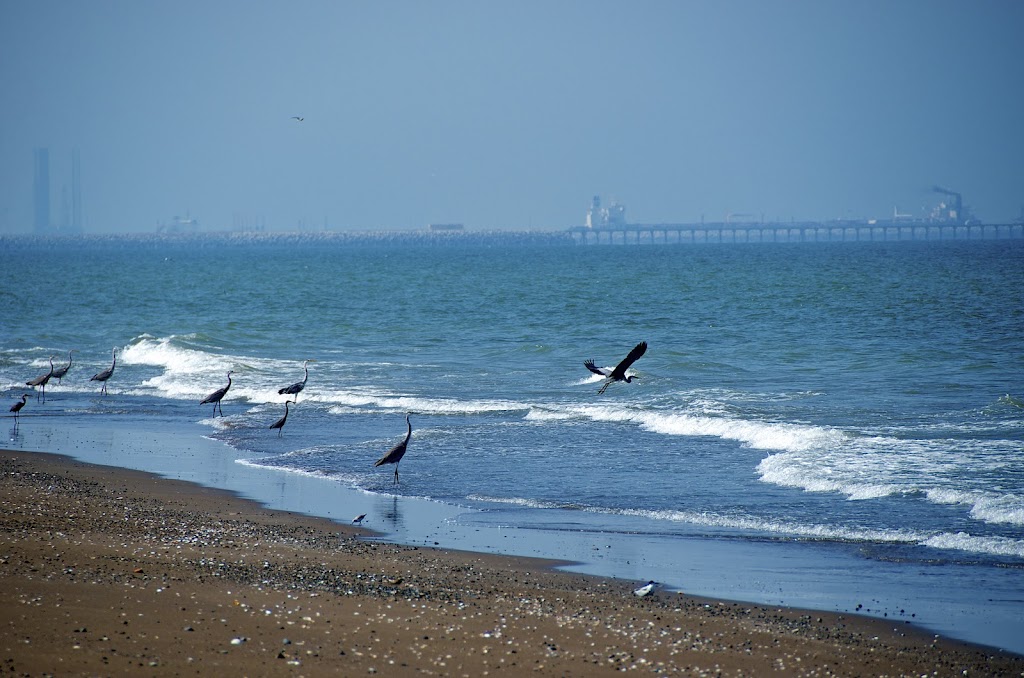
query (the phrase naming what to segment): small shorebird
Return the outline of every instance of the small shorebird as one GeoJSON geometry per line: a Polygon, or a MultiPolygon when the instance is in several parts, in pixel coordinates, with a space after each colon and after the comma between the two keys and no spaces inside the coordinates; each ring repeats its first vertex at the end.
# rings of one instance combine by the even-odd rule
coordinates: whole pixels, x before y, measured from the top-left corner
{"type": "Polygon", "coordinates": [[[200,405],[212,403],[214,404],[214,415],[215,417],[219,408],[222,417],[223,415],[221,405],[221,401],[228,391],[231,385],[231,375],[234,371],[229,371],[227,374],[228,381],[227,385],[215,391],[209,395],[200,402],[200,405]]]}
{"type": "Polygon", "coordinates": [[[45,401],[45,389],[48,382],[54,373],[54,369],[53,360],[54,356],[50,356],[49,360],[50,364],[50,369],[48,373],[36,377],[25,384],[34,387],[41,387],[41,391],[37,391],[37,400],[39,400],[40,392],[45,401]]]}
{"type": "Polygon", "coordinates": [[[296,402],[290,400],[285,402],[285,413],[282,417],[272,424],[269,428],[274,430],[275,428],[279,430],[279,438],[283,434],[283,426],[284,426],[288,417],[288,404],[296,402]]]}
{"type": "Polygon", "coordinates": [[[648,595],[653,592],[656,587],[656,583],[652,580],[646,584],[634,590],[634,595],[638,597],[643,597],[648,595]]]}
{"type": "Polygon", "coordinates": [[[112,364],[109,368],[98,373],[91,377],[89,381],[100,381],[102,384],[101,394],[106,395],[107,393],[107,382],[111,377],[116,366],[116,346],[112,351],[112,364]]]}
{"type": "Polygon", "coordinates": [[[296,396],[295,403],[297,403],[297,396],[304,388],[308,379],[308,369],[307,367],[309,360],[305,360],[303,365],[304,371],[304,377],[302,381],[280,389],[278,392],[279,395],[287,394],[296,396]]]}
{"type": "Polygon", "coordinates": [[[606,390],[609,385],[615,381],[624,381],[630,384],[635,375],[626,375],[626,370],[647,351],[647,343],[644,341],[636,345],[622,361],[612,369],[596,367],[593,359],[584,362],[585,367],[593,373],[607,378],[597,393],[601,394],[606,390]]]}
{"type": "Polygon", "coordinates": [[[366,517],[365,513],[359,515],[352,520],[352,524],[356,524],[357,525],[361,524],[366,517]]]}
{"type": "Polygon", "coordinates": [[[29,394],[23,394],[20,401],[11,406],[10,412],[14,413],[15,423],[16,427],[18,423],[20,415],[19,414],[21,410],[26,404],[26,400],[29,396],[29,394]]]}
{"type": "Polygon", "coordinates": [[[410,415],[407,414],[406,419],[408,429],[405,439],[386,452],[380,459],[375,462],[375,467],[387,464],[395,464],[394,483],[399,484],[399,476],[398,465],[406,452],[409,441],[411,437],[411,430],[410,415]]]}

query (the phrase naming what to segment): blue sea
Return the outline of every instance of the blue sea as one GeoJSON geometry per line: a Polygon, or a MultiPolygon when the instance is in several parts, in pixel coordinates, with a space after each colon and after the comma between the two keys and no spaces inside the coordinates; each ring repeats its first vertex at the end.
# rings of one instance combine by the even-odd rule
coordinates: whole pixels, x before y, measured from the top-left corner
{"type": "MultiPolygon", "coordinates": [[[[65,436],[99,439],[105,430],[149,431],[217,440],[231,461],[200,480],[229,488],[231,476],[267,478],[267,489],[248,492],[269,505],[287,495],[290,509],[343,518],[324,508],[336,493],[366,498],[369,527],[404,540],[530,554],[573,561],[581,571],[660,582],[668,589],[719,597],[873,614],[1024,653],[1024,241],[675,244],[671,245],[403,244],[354,245],[324,240],[289,242],[265,239],[5,240],[0,247],[0,385],[7,402],[31,392],[19,424],[6,417],[7,448],[85,454],[65,436]],[[583,367],[584,359],[612,368],[641,340],[650,348],[630,369],[636,378],[597,394],[603,380],[583,367]],[[393,466],[374,467],[374,461],[405,435],[407,413],[414,429],[396,486],[393,466]],[[39,399],[24,382],[67,360],[75,348],[70,373],[39,399]],[[280,436],[268,426],[285,413],[280,388],[301,380],[306,360],[310,376],[280,436]],[[222,416],[198,402],[228,381],[222,416]],[[105,397],[91,376],[110,366],[112,349],[118,360],[105,397]],[[448,512],[437,532],[422,533],[431,506],[448,512]]],[[[167,462],[186,475],[205,463],[195,452],[167,462]]]]}

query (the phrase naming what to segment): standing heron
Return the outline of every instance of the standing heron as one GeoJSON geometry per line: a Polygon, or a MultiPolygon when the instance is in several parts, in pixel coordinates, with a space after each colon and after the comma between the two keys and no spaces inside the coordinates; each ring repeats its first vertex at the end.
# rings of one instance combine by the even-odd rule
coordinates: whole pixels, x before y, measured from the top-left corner
{"type": "Polygon", "coordinates": [[[282,388],[278,391],[279,395],[283,394],[296,395],[295,403],[297,403],[297,396],[304,388],[308,379],[308,370],[307,365],[310,360],[305,360],[303,366],[305,372],[303,380],[301,382],[297,382],[289,386],[282,388]]]}
{"type": "Polygon", "coordinates": [[[624,381],[630,384],[635,375],[626,375],[626,370],[637,360],[644,354],[647,349],[647,343],[644,340],[634,347],[624,359],[616,366],[612,369],[596,367],[592,359],[584,362],[585,367],[593,373],[607,378],[597,393],[601,394],[604,393],[608,386],[615,381],[624,381]]]}
{"type": "Polygon", "coordinates": [[[233,370],[227,373],[228,382],[227,385],[215,391],[202,400],[200,404],[205,404],[214,403],[214,417],[219,409],[222,417],[223,415],[221,401],[231,387],[231,376],[233,370]]]}
{"type": "Polygon", "coordinates": [[[285,402],[285,412],[283,416],[275,422],[268,428],[272,429],[276,429],[275,428],[279,430],[279,437],[281,437],[283,433],[283,427],[287,420],[289,411],[288,407],[289,403],[295,403],[296,401],[289,400],[285,402]]]}
{"type": "Polygon", "coordinates": [[[57,378],[59,383],[62,383],[62,378],[66,375],[70,368],[72,364],[72,353],[78,349],[71,349],[69,352],[69,361],[67,365],[57,369],[54,371],[52,377],[57,378]]]}
{"type": "Polygon", "coordinates": [[[20,401],[11,406],[10,411],[14,414],[15,422],[15,426],[17,426],[19,422],[20,415],[19,414],[21,410],[26,404],[26,400],[29,396],[29,394],[23,394],[20,401]]]}
{"type": "Polygon", "coordinates": [[[49,360],[50,364],[50,369],[48,373],[38,376],[25,384],[34,387],[41,387],[41,391],[36,391],[37,399],[39,401],[40,393],[45,400],[45,389],[48,382],[54,374],[53,358],[56,356],[50,356],[49,360]]]}
{"type": "Polygon", "coordinates": [[[107,395],[107,382],[111,377],[116,366],[116,346],[112,350],[112,364],[109,368],[98,373],[91,377],[89,381],[98,381],[102,383],[101,395],[107,395]]]}
{"type": "Polygon", "coordinates": [[[406,452],[409,441],[411,437],[411,424],[409,419],[410,415],[407,414],[406,421],[408,429],[404,440],[387,451],[380,459],[375,462],[374,467],[376,467],[387,464],[395,464],[394,481],[395,485],[399,483],[399,476],[398,465],[406,452]]]}

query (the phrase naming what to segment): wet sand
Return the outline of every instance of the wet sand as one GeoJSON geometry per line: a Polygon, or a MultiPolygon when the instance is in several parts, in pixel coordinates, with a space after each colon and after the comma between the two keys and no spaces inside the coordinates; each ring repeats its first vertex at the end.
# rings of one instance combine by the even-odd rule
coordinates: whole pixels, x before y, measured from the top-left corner
{"type": "Polygon", "coordinates": [[[6,675],[202,675],[222,670],[234,675],[507,675],[598,676],[630,670],[673,675],[1024,675],[1024,657],[934,637],[903,622],[702,599],[664,591],[637,599],[626,582],[551,571],[552,562],[361,541],[359,530],[323,519],[270,510],[225,492],[134,471],[90,465],[57,455],[5,451],[0,454],[0,669],[6,675]]]}

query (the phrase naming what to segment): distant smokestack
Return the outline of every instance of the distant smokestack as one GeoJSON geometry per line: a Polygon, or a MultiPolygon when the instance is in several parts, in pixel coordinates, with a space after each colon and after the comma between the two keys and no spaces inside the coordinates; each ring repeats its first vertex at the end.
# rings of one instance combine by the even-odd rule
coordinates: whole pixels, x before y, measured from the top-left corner
{"type": "Polygon", "coordinates": [[[33,225],[35,234],[43,234],[49,232],[51,224],[50,207],[50,187],[49,148],[37,148],[34,152],[34,165],[33,198],[34,216],[33,225]]]}

